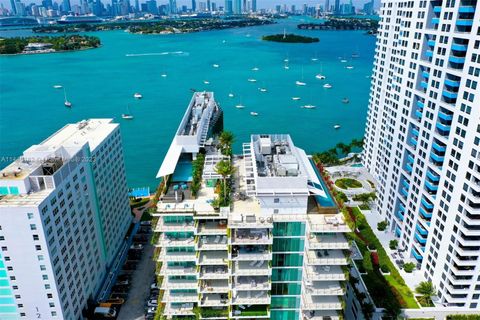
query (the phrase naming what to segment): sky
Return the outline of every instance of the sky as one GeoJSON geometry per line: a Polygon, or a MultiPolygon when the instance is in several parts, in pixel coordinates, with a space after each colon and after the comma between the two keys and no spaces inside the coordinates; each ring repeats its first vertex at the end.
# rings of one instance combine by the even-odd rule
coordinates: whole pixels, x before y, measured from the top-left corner
{"type": "MultiPolygon", "coordinates": [[[[260,9],[264,8],[269,9],[274,8],[278,4],[285,4],[289,6],[293,4],[299,7],[305,3],[310,6],[314,6],[318,4],[323,5],[325,4],[325,0],[257,0],[257,7],[260,9]]],[[[363,5],[367,0],[352,0],[353,4],[358,7],[362,9],[363,5]]],[[[191,0],[177,0],[177,5],[179,6],[184,5],[191,6],[191,0]]],[[[41,3],[41,0],[19,0],[25,4],[36,3],[41,3]]],[[[10,9],[10,0],[0,0],[0,3],[4,5],[6,8],[10,9]]],[[[224,0],[212,0],[212,2],[215,2],[219,5],[224,6],[224,0]]],[[[157,4],[161,4],[168,3],[168,0],[157,0],[157,4]]],[[[71,4],[78,4],[81,0],[70,0],[71,4]]],[[[112,0],[102,0],[103,3],[110,3],[112,0]]],[[[334,3],[334,0],[330,0],[330,4],[334,3]]],[[[55,1],[61,3],[61,0],[52,0],[55,1]]],[[[207,0],[196,0],[198,2],[205,1],[207,0]]],[[[341,1],[341,3],[348,2],[345,0],[341,1]]],[[[138,0],[142,3],[146,0],[138,0]]],[[[129,1],[133,4],[134,0],[129,1]]]]}

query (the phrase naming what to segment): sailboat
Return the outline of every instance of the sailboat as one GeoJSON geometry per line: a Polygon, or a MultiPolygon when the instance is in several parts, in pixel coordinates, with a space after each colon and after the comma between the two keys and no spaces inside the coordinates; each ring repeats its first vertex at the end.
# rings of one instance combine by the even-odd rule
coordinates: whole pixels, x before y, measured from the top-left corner
{"type": "Polygon", "coordinates": [[[326,77],[322,74],[323,72],[323,66],[322,64],[320,73],[315,76],[317,79],[322,80],[326,79],[326,77]]]}
{"type": "Polygon", "coordinates": [[[316,52],[315,55],[312,59],[311,57],[311,61],[318,61],[317,54],[316,52]]]}
{"type": "Polygon", "coordinates": [[[307,83],[303,82],[304,75],[303,74],[303,66],[302,68],[302,81],[298,81],[298,79],[295,83],[296,85],[301,86],[306,86],[306,84],[307,83]]]}
{"type": "Polygon", "coordinates": [[[130,120],[134,119],[134,116],[130,113],[129,106],[128,104],[127,107],[127,113],[122,114],[121,117],[126,120],[130,120]]]}
{"type": "Polygon", "coordinates": [[[53,88],[56,89],[61,89],[62,87],[62,85],[54,85],[53,88]]]}
{"type": "Polygon", "coordinates": [[[296,101],[301,100],[301,97],[292,97],[292,100],[296,101]]]}
{"type": "Polygon", "coordinates": [[[308,109],[314,109],[317,107],[314,105],[304,105],[302,106],[301,107],[301,108],[308,109]]]}
{"type": "Polygon", "coordinates": [[[246,81],[252,82],[256,82],[257,80],[253,78],[250,78],[246,81]]]}
{"type": "Polygon", "coordinates": [[[327,88],[328,89],[332,88],[332,85],[331,85],[327,83],[328,84],[323,85],[323,88],[327,88]]]}
{"type": "Polygon", "coordinates": [[[213,64],[212,66],[215,68],[219,68],[219,64],[213,64]]]}
{"type": "Polygon", "coordinates": [[[65,88],[63,88],[64,90],[64,105],[69,108],[72,107],[72,103],[69,101],[68,101],[65,88]]]}
{"type": "Polygon", "coordinates": [[[288,70],[289,68],[288,62],[285,62],[284,67],[284,69],[288,70]]]}
{"type": "Polygon", "coordinates": [[[228,97],[233,98],[234,96],[234,94],[233,93],[230,93],[229,92],[228,97]]]}

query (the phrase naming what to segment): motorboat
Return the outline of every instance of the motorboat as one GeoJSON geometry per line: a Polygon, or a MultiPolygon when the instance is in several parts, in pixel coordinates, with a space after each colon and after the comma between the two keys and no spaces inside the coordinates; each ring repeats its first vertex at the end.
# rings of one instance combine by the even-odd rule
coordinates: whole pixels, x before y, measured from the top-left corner
{"type": "Polygon", "coordinates": [[[168,76],[167,75],[166,73],[162,73],[161,76],[162,77],[164,78],[168,76]]]}
{"type": "Polygon", "coordinates": [[[350,66],[346,66],[346,69],[354,69],[354,67],[349,65],[350,66]]]}
{"type": "Polygon", "coordinates": [[[259,68],[257,67],[255,67],[250,70],[254,71],[259,71],[259,68]]]}
{"type": "Polygon", "coordinates": [[[211,83],[210,82],[206,80],[203,81],[205,85],[206,83],[207,85],[211,83]]]}
{"type": "Polygon", "coordinates": [[[258,113],[256,112],[250,112],[250,115],[254,116],[258,116],[258,113]]]}
{"type": "Polygon", "coordinates": [[[347,104],[349,103],[349,99],[345,97],[345,98],[342,99],[342,103],[347,104]]]}
{"type": "Polygon", "coordinates": [[[233,93],[230,93],[229,92],[228,97],[233,98],[234,96],[234,94],[233,93]]]}
{"type": "Polygon", "coordinates": [[[327,78],[325,76],[321,74],[317,74],[315,77],[320,80],[323,80],[327,78]]]}
{"type": "Polygon", "coordinates": [[[263,88],[259,88],[259,91],[262,92],[267,92],[267,89],[262,87],[263,88]]]}
{"type": "Polygon", "coordinates": [[[237,109],[243,109],[246,107],[244,106],[245,105],[239,104],[235,106],[237,109]]]}
{"type": "Polygon", "coordinates": [[[298,86],[306,86],[306,83],[301,81],[297,81],[294,83],[298,86]]]}
{"type": "Polygon", "coordinates": [[[135,93],[134,96],[134,98],[138,99],[142,99],[143,98],[142,94],[138,93],[135,93]]]}
{"type": "Polygon", "coordinates": [[[62,85],[54,85],[53,88],[56,89],[61,89],[62,87],[62,85]]]}
{"type": "Polygon", "coordinates": [[[249,78],[248,81],[253,83],[254,82],[258,81],[257,80],[252,78],[249,78]]]}
{"type": "Polygon", "coordinates": [[[328,84],[323,85],[323,88],[328,88],[326,89],[332,88],[332,85],[331,85],[327,83],[328,84]]]}
{"type": "Polygon", "coordinates": [[[314,109],[317,107],[314,105],[304,105],[302,106],[301,107],[301,108],[308,109],[314,109]]]}
{"type": "Polygon", "coordinates": [[[301,99],[300,97],[292,97],[292,100],[297,101],[301,99]]]}
{"type": "Polygon", "coordinates": [[[334,124],[334,129],[338,129],[342,127],[341,126],[337,124],[335,126],[334,124]]]}
{"type": "Polygon", "coordinates": [[[219,64],[213,64],[214,69],[215,68],[219,68],[219,64]]]}

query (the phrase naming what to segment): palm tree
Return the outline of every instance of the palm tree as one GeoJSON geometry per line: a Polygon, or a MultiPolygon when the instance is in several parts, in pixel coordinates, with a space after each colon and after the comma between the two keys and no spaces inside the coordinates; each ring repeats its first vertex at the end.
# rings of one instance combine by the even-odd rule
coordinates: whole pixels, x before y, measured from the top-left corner
{"type": "Polygon", "coordinates": [[[235,170],[235,168],[229,160],[222,160],[217,163],[215,167],[215,171],[222,176],[223,180],[223,205],[226,205],[227,203],[226,185],[227,177],[228,177],[234,174],[235,170]]]}
{"type": "Polygon", "coordinates": [[[351,152],[351,146],[349,145],[347,145],[343,143],[338,143],[336,146],[336,148],[340,150],[343,155],[349,155],[347,154],[351,152]]]}
{"type": "Polygon", "coordinates": [[[227,155],[230,154],[233,142],[234,142],[234,136],[232,132],[228,131],[222,131],[222,132],[219,137],[219,142],[222,153],[227,155]]]}
{"type": "Polygon", "coordinates": [[[419,285],[415,288],[415,292],[421,295],[421,299],[424,303],[428,303],[431,299],[431,297],[436,295],[436,289],[432,282],[428,281],[423,281],[419,283],[419,285]]]}

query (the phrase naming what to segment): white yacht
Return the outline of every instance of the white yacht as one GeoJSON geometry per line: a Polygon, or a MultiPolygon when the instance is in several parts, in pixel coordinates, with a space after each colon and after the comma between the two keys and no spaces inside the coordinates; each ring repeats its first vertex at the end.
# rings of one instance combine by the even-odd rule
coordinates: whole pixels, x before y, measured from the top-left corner
{"type": "Polygon", "coordinates": [[[267,89],[263,87],[258,89],[260,90],[258,91],[263,92],[267,92],[267,89]]]}
{"type": "Polygon", "coordinates": [[[63,88],[64,90],[64,103],[65,107],[71,108],[72,107],[72,103],[69,101],[68,101],[66,92],[65,88],[63,88]]]}
{"type": "Polygon", "coordinates": [[[215,68],[219,68],[219,64],[213,64],[214,69],[215,68]]]}
{"type": "Polygon", "coordinates": [[[233,93],[230,93],[229,92],[228,97],[233,98],[234,96],[234,94],[233,93]]]}
{"type": "Polygon", "coordinates": [[[56,89],[61,89],[62,87],[62,85],[54,85],[53,88],[56,89]]]}
{"type": "Polygon", "coordinates": [[[306,83],[301,81],[297,81],[294,83],[298,86],[306,86],[306,83]]]}
{"type": "Polygon", "coordinates": [[[314,109],[317,107],[314,105],[304,105],[302,106],[301,107],[301,108],[308,109],[314,109]]]}
{"type": "Polygon", "coordinates": [[[166,73],[162,73],[161,76],[162,77],[164,78],[168,76],[167,75],[166,73]]]}
{"type": "Polygon", "coordinates": [[[211,83],[210,82],[206,80],[203,81],[205,85],[206,83],[207,85],[211,83]]]}
{"type": "Polygon", "coordinates": [[[250,112],[250,115],[254,116],[258,116],[258,113],[256,112],[250,112]]]}
{"type": "Polygon", "coordinates": [[[342,127],[341,126],[337,124],[335,126],[334,124],[334,129],[338,129],[342,127]]]}
{"type": "Polygon", "coordinates": [[[250,70],[254,71],[259,71],[259,68],[257,67],[255,67],[250,70]]]}
{"type": "Polygon", "coordinates": [[[301,97],[292,97],[292,100],[296,101],[301,100],[301,97]]]}
{"type": "Polygon", "coordinates": [[[328,84],[323,85],[323,88],[328,88],[326,89],[332,88],[332,85],[331,85],[327,83],[328,84]]]}
{"type": "Polygon", "coordinates": [[[353,69],[354,67],[350,65],[345,67],[347,68],[345,69],[353,69]]]}
{"type": "Polygon", "coordinates": [[[321,74],[317,74],[315,77],[317,78],[315,79],[323,80],[327,78],[325,76],[321,74]]]}
{"type": "Polygon", "coordinates": [[[243,109],[246,107],[244,106],[245,105],[239,104],[235,106],[237,109],[243,109]]]}
{"type": "Polygon", "coordinates": [[[142,99],[143,98],[142,94],[138,93],[135,93],[134,96],[134,98],[138,99],[142,99]]]}
{"type": "Polygon", "coordinates": [[[254,82],[258,81],[257,80],[253,78],[249,78],[248,81],[253,83],[254,82]]]}

